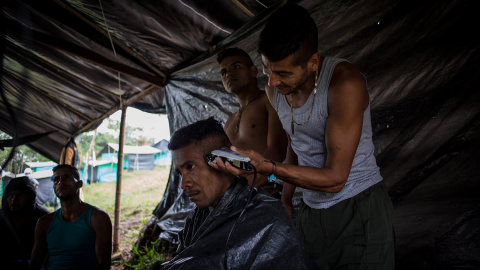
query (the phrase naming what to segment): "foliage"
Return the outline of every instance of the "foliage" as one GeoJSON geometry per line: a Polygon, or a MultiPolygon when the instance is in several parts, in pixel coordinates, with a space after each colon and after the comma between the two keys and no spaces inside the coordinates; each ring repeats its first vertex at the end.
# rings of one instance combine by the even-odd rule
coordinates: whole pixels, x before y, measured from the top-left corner
{"type": "MultiPolygon", "coordinates": [[[[99,153],[106,147],[108,143],[112,143],[119,144],[119,138],[120,122],[109,118],[107,118],[109,132],[105,133],[100,132],[96,134],[95,141],[94,150],[96,154],[97,158],[99,158],[99,153]]],[[[136,137],[134,136],[136,131],[142,131],[142,128],[134,127],[126,125],[125,130],[125,145],[150,145],[154,143],[154,139],[150,138],[146,138],[141,136],[136,137]]],[[[95,132],[91,131],[89,132],[83,133],[76,137],[77,148],[79,153],[80,163],[84,163],[84,159],[88,152],[90,144],[95,132]]]]}
{"type": "MultiPolygon", "coordinates": [[[[20,145],[15,148],[15,152],[12,159],[9,163],[4,169],[5,171],[9,171],[16,174],[22,173],[26,166],[24,162],[33,162],[40,161],[38,162],[48,161],[48,159],[40,154],[31,149],[25,145],[20,145]]],[[[4,167],[3,166],[9,155],[12,149],[11,147],[7,147],[3,150],[0,149],[0,166],[4,167]]],[[[0,140],[7,139],[11,139],[12,137],[5,133],[0,131],[0,140]]]]}
{"type": "MultiPolygon", "coordinates": [[[[80,164],[84,163],[84,159],[88,152],[92,139],[94,135],[94,131],[83,133],[76,137],[75,140],[77,145],[78,155],[80,160],[80,164]]],[[[95,141],[94,148],[95,153],[97,156],[108,143],[118,143],[118,135],[116,138],[114,135],[107,133],[97,133],[95,137],[95,141]]],[[[89,154],[92,155],[92,153],[89,154]]]]}
{"type": "Polygon", "coordinates": [[[152,265],[154,263],[158,261],[163,262],[165,258],[162,252],[158,253],[155,249],[155,245],[157,244],[158,240],[151,243],[151,247],[145,246],[140,248],[134,244],[133,248],[133,252],[135,256],[130,262],[124,261],[124,264],[132,269],[138,270],[149,269],[152,265]]]}
{"type": "MultiPolygon", "coordinates": [[[[10,171],[14,173],[22,173],[25,167],[25,162],[46,161],[50,160],[24,145],[22,145],[17,147],[13,158],[9,164],[5,169],[5,171],[10,171]]],[[[101,151],[106,147],[108,143],[119,143],[119,139],[120,122],[109,118],[104,121],[108,121],[108,132],[98,132],[95,137],[94,150],[98,160],[101,151]]],[[[133,127],[126,125],[125,130],[125,145],[151,145],[155,143],[153,138],[146,138],[142,136],[136,136],[138,130],[142,132],[143,128],[133,127]]],[[[95,130],[78,135],[75,139],[79,156],[80,165],[82,164],[88,152],[95,130]]],[[[2,166],[10,153],[10,148],[5,148],[5,150],[0,150],[0,166],[2,166]]],[[[11,139],[12,137],[5,133],[0,131],[0,139],[11,139]]]]}

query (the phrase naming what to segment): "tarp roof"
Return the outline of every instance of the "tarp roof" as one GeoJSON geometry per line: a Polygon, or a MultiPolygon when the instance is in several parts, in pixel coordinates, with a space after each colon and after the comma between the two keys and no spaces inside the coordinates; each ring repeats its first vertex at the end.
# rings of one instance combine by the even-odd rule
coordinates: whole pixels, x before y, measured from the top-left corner
{"type": "MultiPolygon", "coordinates": [[[[235,98],[223,90],[214,56],[222,47],[235,46],[246,49],[259,67],[260,61],[255,49],[258,33],[268,15],[282,2],[273,0],[167,0],[163,1],[135,0],[56,0],[46,1],[24,0],[2,0],[1,27],[3,35],[1,47],[2,54],[0,120],[0,129],[12,135],[23,136],[55,131],[28,145],[57,162],[66,138],[94,128],[105,118],[123,106],[131,105],[144,111],[169,114],[170,131],[203,118],[214,116],[223,120],[238,108],[235,98]]],[[[477,0],[455,0],[451,1],[375,0],[306,0],[299,3],[308,9],[319,27],[320,54],[347,58],[365,74],[369,89],[377,160],[395,206],[394,221],[397,238],[397,269],[423,269],[430,265],[448,268],[479,265],[480,183],[478,179],[478,161],[480,157],[480,44],[477,35],[480,19],[477,0]]],[[[160,217],[170,215],[181,197],[178,179],[172,178],[157,212],[160,217]]],[[[265,76],[259,76],[259,85],[265,84],[265,76]]]]}

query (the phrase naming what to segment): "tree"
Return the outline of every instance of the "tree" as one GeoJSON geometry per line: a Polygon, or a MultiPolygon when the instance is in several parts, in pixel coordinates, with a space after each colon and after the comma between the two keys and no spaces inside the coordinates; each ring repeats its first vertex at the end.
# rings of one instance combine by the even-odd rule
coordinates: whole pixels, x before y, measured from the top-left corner
{"type": "MultiPolygon", "coordinates": [[[[95,143],[94,150],[97,155],[97,158],[99,158],[98,154],[106,147],[108,143],[112,143],[119,144],[119,138],[120,122],[109,118],[105,120],[108,121],[107,126],[109,130],[108,133],[98,132],[95,139],[95,143]]],[[[144,129],[136,127],[132,127],[126,124],[125,131],[125,145],[150,145],[154,143],[154,139],[141,136],[136,137],[135,134],[137,131],[141,131],[144,129]]],[[[76,137],[77,147],[81,164],[85,162],[84,159],[88,151],[94,132],[92,131],[83,133],[76,137]]]]}
{"type": "MultiPolygon", "coordinates": [[[[14,156],[8,165],[4,170],[22,174],[25,167],[25,162],[48,161],[49,159],[36,152],[25,145],[21,145],[16,148],[14,156]]],[[[96,134],[94,150],[97,155],[106,147],[108,143],[114,143],[118,144],[119,140],[119,136],[120,122],[109,118],[107,118],[109,131],[105,133],[100,132],[96,134]]],[[[144,130],[141,128],[126,125],[125,130],[125,145],[150,145],[154,143],[154,139],[141,136],[135,136],[136,132],[144,130]]],[[[89,132],[85,132],[79,135],[75,139],[79,157],[79,164],[83,164],[86,153],[87,154],[94,132],[93,130],[89,132]]],[[[0,150],[0,166],[2,166],[10,153],[11,148],[7,148],[4,150],[0,150]]],[[[0,139],[11,139],[12,137],[5,133],[0,131],[0,139]]]]}
{"type": "MultiPolygon", "coordinates": [[[[32,149],[25,145],[20,145],[15,148],[15,152],[11,160],[4,169],[5,171],[9,171],[16,174],[22,173],[26,166],[24,162],[42,162],[50,160],[32,149]]],[[[7,147],[3,150],[0,149],[0,166],[4,165],[12,149],[11,147],[7,147]]],[[[12,139],[12,137],[4,132],[0,131],[0,140],[8,139],[12,139]]]]}

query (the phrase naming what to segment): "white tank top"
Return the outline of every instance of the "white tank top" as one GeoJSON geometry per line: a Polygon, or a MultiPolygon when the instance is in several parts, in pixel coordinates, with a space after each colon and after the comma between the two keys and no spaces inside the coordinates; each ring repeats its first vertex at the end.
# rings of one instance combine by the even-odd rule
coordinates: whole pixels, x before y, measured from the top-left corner
{"type": "MultiPolygon", "coordinates": [[[[325,142],[325,130],[326,120],[328,116],[327,107],[327,100],[329,84],[334,70],[337,64],[347,60],[336,58],[326,57],[323,62],[321,70],[318,78],[317,90],[313,112],[307,124],[294,126],[294,134],[291,134],[291,109],[284,96],[274,90],[273,106],[277,112],[284,128],[290,136],[292,148],[298,157],[298,165],[322,168],[325,166],[327,154],[325,142]]],[[[355,155],[350,173],[346,183],[342,190],[337,193],[330,193],[305,189],[297,187],[302,191],[304,202],[309,206],[316,209],[322,209],[327,208],[341,201],[352,197],[382,180],[374,155],[374,147],[372,139],[372,134],[370,110],[370,103],[364,113],[362,131],[360,141],[355,155]]],[[[313,98],[313,90],[307,101],[302,107],[293,109],[293,114],[294,118],[297,123],[303,123],[307,121],[311,109],[313,98]]]]}

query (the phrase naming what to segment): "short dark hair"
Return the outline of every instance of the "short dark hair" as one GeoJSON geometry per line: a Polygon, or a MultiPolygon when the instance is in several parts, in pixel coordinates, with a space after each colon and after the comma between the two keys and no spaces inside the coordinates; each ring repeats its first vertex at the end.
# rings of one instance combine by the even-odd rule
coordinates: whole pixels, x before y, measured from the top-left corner
{"type": "Polygon", "coordinates": [[[226,58],[232,56],[241,56],[245,57],[248,61],[249,65],[252,66],[253,64],[253,62],[249,55],[243,50],[239,48],[226,48],[228,49],[224,49],[217,54],[217,63],[220,64],[226,58]]]}
{"type": "Polygon", "coordinates": [[[53,173],[57,172],[55,171],[62,168],[70,168],[72,172],[73,176],[77,181],[80,180],[81,180],[80,177],[79,172],[77,168],[69,164],[59,164],[52,169],[53,173]]]}
{"type": "Polygon", "coordinates": [[[318,29],[314,21],[306,9],[300,6],[292,3],[288,3],[271,14],[264,28],[260,34],[258,48],[258,52],[270,61],[276,62],[282,60],[291,55],[294,54],[292,65],[305,65],[314,53],[318,52],[318,29]]]}
{"type": "Polygon", "coordinates": [[[194,123],[179,129],[172,135],[168,148],[173,151],[184,147],[194,142],[207,142],[201,147],[203,147],[202,151],[210,152],[216,149],[231,147],[231,143],[222,126],[220,122],[211,117],[210,118],[203,120],[198,121],[194,123]]]}

